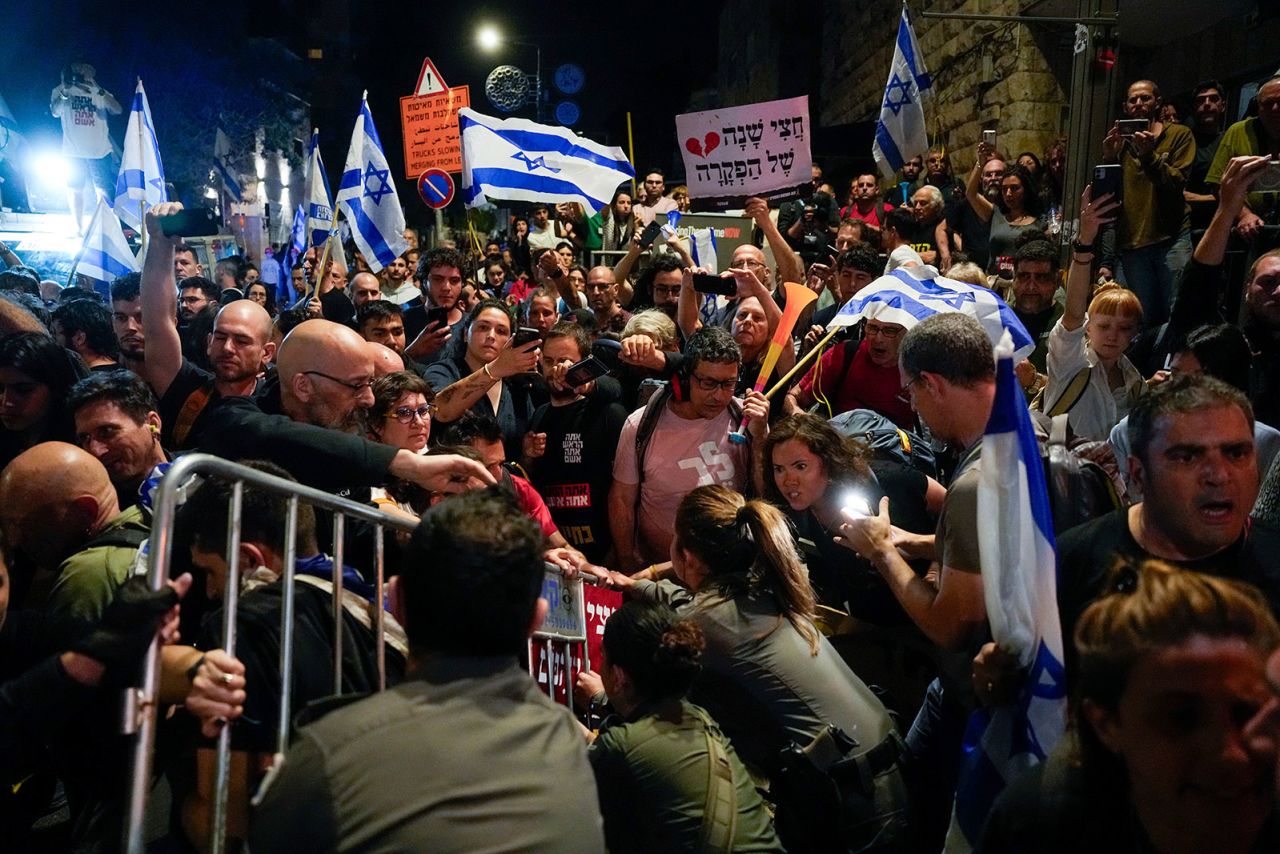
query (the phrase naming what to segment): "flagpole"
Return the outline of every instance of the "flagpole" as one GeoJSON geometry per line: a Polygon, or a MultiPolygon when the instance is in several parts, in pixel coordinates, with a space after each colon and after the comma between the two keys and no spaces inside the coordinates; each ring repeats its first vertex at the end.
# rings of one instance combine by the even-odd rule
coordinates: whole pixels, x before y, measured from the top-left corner
{"type": "Polygon", "coordinates": [[[65,287],[72,287],[78,266],[83,256],[90,235],[94,233],[94,228],[97,224],[101,209],[101,205],[95,206],[95,214],[89,225],[83,238],[81,246],[74,259],[67,279],[67,283],[65,287]]]}
{"type": "Polygon", "coordinates": [[[772,399],[775,394],[787,385],[798,372],[809,365],[821,353],[823,349],[844,327],[834,328],[818,342],[805,356],[798,360],[794,367],[786,374],[771,388],[765,394],[766,399],[772,399]]]}
{"type": "MultiPolygon", "coordinates": [[[[628,147],[634,173],[635,159],[633,137],[631,111],[626,111],[627,125],[628,147]]],[[[637,187],[635,175],[633,174],[631,181],[631,189],[633,201],[637,192],[637,187]]]]}
{"type": "MultiPolygon", "coordinates": [[[[139,163],[142,167],[143,174],[142,189],[143,196],[139,203],[140,209],[140,227],[141,251],[144,258],[147,250],[147,231],[145,222],[147,185],[145,151],[143,144],[143,121],[138,122],[137,144],[139,156],[139,163]]],[[[137,81],[139,88],[143,85],[139,76],[137,81]]]]}

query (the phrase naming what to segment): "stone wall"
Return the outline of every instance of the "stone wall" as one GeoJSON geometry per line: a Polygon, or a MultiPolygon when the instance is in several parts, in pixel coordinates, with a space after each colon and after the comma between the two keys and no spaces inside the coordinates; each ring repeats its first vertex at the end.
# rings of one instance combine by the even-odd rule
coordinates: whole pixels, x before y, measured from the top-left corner
{"type": "MultiPolygon", "coordinates": [[[[926,65],[936,81],[933,108],[927,112],[931,141],[940,137],[950,150],[957,151],[957,172],[966,164],[983,128],[995,127],[1000,149],[1011,155],[1026,149],[1039,154],[1062,131],[1066,95],[1061,81],[1069,81],[1069,30],[1033,34],[1027,26],[1017,24],[929,19],[915,12],[912,21],[926,65]],[[1051,67],[1046,48],[1055,61],[1051,67]]],[[[831,0],[824,5],[823,73],[820,122],[830,125],[877,120],[892,55],[901,4],[893,0],[831,0]]],[[[1018,15],[1024,0],[938,0],[922,4],[927,11],[1018,15]]]]}

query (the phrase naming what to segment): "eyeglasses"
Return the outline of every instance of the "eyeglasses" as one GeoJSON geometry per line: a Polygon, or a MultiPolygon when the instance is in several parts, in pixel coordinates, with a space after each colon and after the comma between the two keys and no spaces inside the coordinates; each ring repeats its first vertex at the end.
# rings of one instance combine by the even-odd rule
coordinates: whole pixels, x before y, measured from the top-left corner
{"type": "Polygon", "coordinates": [[[722,381],[700,376],[695,373],[692,375],[698,386],[702,390],[708,392],[713,392],[718,389],[732,392],[736,387],[738,382],[737,378],[722,381]]]}
{"type": "Polygon", "coordinates": [[[921,380],[921,376],[917,376],[901,387],[897,396],[897,399],[902,402],[911,403],[911,390],[913,386],[921,380]]]}
{"type": "Polygon", "coordinates": [[[746,267],[754,267],[763,269],[767,267],[765,263],[755,259],[746,259],[741,262],[741,266],[746,267]]]}
{"type": "Polygon", "coordinates": [[[185,296],[180,298],[180,303],[184,305],[191,305],[208,302],[207,298],[202,296],[185,296]]]}
{"type": "Polygon", "coordinates": [[[415,408],[411,407],[400,407],[388,414],[396,419],[401,425],[409,425],[416,418],[424,422],[430,420],[437,408],[434,404],[424,404],[415,408]]]}
{"type": "Polygon", "coordinates": [[[902,335],[905,330],[902,326],[889,326],[873,325],[869,323],[865,326],[864,333],[864,337],[873,335],[883,337],[892,340],[896,339],[902,335]]]}
{"type": "Polygon", "coordinates": [[[347,388],[352,391],[353,396],[359,397],[365,391],[371,389],[372,381],[371,379],[356,382],[352,382],[335,377],[319,371],[311,370],[301,372],[305,374],[320,376],[347,388]]]}

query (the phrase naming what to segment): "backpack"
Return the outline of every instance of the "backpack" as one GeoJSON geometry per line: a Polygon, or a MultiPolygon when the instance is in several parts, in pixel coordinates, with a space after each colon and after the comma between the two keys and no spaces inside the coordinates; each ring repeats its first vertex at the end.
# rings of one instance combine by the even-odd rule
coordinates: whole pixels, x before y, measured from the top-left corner
{"type": "Polygon", "coordinates": [[[876,458],[892,461],[912,468],[930,477],[936,477],[938,469],[934,451],[925,439],[912,432],[901,429],[891,420],[877,412],[867,409],[854,409],[836,416],[828,421],[841,435],[859,440],[868,447],[876,458]]]}
{"type": "Polygon", "coordinates": [[[1123,504],[1110,477],[1102,466],[1083,457],[1068,447],[1066,439],[1068,414],[1064,413],[1053,416],[1049,440],[1042,448],[1042,457],[1055,535],[1081,524],[1121,508],[1123,504]]]}
{"type": "MultiPolygon", "coordinates": [[[[637,472],[639,479],[637,487],[644,483],[644,461],[650,441],[666,404],[673,396],[671,383],[666,384],[652,392],[644,404],[644,412],[638,425],[635,439],[637,472]]],[[[730,421],[736,425],[741,425],[743,416],[742,406],[733,397],[729,404],[730,421]]],[[[637,493],[637,503],[639,500],[639,493],[637,493]]]]}

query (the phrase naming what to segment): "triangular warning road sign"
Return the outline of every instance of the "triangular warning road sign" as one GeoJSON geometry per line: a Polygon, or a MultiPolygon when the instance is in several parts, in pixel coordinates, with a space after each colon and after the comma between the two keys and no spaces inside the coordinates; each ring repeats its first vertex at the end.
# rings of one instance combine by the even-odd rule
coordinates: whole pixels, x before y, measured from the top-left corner
{"type": "Polygon", "coordinates": [[[449,88],[440,75],[430,57],[424,59],[414,94],[423,95],[444,92],[449,88]]]}

